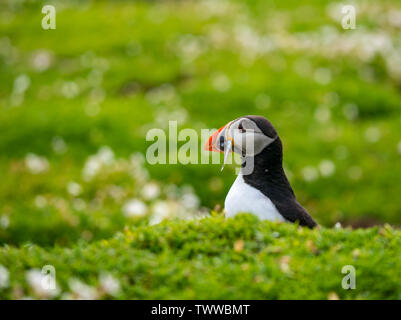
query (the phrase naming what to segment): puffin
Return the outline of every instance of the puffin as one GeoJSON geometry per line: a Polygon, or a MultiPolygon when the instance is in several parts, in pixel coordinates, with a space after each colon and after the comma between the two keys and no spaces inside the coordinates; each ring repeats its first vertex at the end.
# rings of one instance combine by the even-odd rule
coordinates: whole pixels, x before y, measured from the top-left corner
{"type": "Polygon", "coordinates": [[[238,175],[226,196],[224,206],[226,218],[232,217],[240,213],[249,213],[255,215],[261,220],[298,223],[302,226],[313,228],[318,225],[296,199],[294,192],[287,178],[283,168],[283,149],[281,140],[271,122],[262,116],[248,115],[233,120],[213,133],[204,146],[204,150],[224,153],[224,161],[222,171],[231,151],[237,153],[241,156],[241,167],[238,175]]]}

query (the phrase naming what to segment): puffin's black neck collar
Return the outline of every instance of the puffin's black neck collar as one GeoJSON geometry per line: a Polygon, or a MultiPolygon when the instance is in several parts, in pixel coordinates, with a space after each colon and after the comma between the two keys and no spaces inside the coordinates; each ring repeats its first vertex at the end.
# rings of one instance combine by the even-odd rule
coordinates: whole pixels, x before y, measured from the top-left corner
{"type": "Polygon", "coordinates": [[[283,161],[282,144],[280,138],[278,137],[260,153],[251,159],[244,158],[245,162],[254,160],[254,167],[251,173],[243,176],[245,182],[261,191],[273,201],[277,197],[285,195],[289,197],[294,197],[293,191],[286,177],[283,167],[283,161]]]}

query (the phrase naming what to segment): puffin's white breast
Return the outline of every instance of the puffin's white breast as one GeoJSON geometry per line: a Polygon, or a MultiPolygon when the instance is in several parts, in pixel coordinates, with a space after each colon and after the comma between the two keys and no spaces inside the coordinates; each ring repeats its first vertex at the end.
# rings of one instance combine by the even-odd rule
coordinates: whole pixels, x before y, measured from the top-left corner
{"type": "Polygon", "coordinates": [[[225,200],[225,209],[227,218],[231,217],[239,213],[252,213],[262,220],[281,221],[286,221],[278,211],[270,199],[257,189],[245,183],[243,176],[239,174],[228,193],[225,200]]]}

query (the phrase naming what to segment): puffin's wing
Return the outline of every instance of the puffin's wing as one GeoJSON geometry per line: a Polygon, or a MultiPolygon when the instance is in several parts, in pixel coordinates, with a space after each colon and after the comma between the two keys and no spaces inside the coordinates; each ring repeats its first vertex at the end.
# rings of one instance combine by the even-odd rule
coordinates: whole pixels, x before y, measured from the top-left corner
{"type": "Polygon", "coordinates": [[[317,226],[317,223],[313,219],[301,205],[297,202],[295,198],[290,201],[281,201],[275,204],[278,210],[283,217],[289,221],[294,222],[299,221],[299,225],[310,227],[308,228],[313,228],[317,226]]]}

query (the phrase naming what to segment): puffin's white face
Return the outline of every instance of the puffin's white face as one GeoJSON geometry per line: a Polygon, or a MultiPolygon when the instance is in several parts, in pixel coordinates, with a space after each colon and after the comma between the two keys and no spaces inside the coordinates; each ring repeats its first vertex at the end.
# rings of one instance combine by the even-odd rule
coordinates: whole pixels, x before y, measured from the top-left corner
{"type": "Polygon", "coordinates": [[[247,118],[240,118],[232,121],[215,132],[209,139],[205,146],[205,150],[221,152],[225,153],[224,162],[225,164],[229,153],[233,151],[239,154],[243,157],[253,157],[260,153],[265,148],[274,141],[277,137],[269,137],[265,135],[255,122],[247,118]]]}

